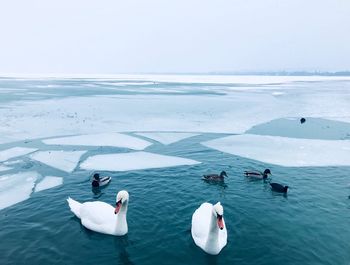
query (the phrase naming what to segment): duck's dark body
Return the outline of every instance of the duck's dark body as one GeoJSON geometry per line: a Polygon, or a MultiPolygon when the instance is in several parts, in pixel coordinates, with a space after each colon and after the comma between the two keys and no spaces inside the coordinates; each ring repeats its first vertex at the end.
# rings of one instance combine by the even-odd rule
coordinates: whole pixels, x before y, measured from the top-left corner
{"type": "Polygon", "coordinates": [[[221,175],[215,174],[211,174],[203,175],[203,179],[205,180],[212,181],[223,181],[226,176],[227,178],[227,175],[225,171],[223,171],[219,174],[221,175]]]}
{"type": "Polygon", "coordinates": [[[244,174],[246,177],[250,177],[260,179],[267,179],[269,174],[271,174],[271,171],[269,169],[265,169],[265,171],[264,172],[256,171],[245,171],[244,174]]]}
{"type": "Polygon", "coordinates": [[[270,183],[272,190],[273,190],[277,192],[283,193],[287,193],[288,187],[289,186],[284,186],[280,184],[276,183],[270,183]]]}

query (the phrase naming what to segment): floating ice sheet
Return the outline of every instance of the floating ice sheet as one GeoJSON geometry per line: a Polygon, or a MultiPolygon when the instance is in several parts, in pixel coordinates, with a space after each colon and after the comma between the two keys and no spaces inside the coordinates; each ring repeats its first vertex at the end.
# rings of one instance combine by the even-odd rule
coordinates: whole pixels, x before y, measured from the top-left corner
{"type": "Polygon", "coordinates": [[[29,198],[33,188],[34,188],[34,184],[39,174],[35,172],[22,172],[17,174],[11,174],[0,176],[0,210],[20,202],[25,200],[29,198]]]}
{"type": "Polygon", "coordinates": [[[69,173],[73,171],[76,167],[80,159],[80,157],[87,151],[42,151],[32,154],[30,157],[35,160],[47,165],[61,170],[69,173]]]}
{"type": "Polygon", "coordinates": [[[37,150],[38,149],[30,148],[18,147],[15,147],[1,151],[0,152],[0,161],[5,161],[12,158],[28,154],[33,152],[37,150]]]}
{"type": "Polygon", "coordinates": [[[154,168],[160,168],[176,166],[185,165],[193,165],[201,163],[194,160],[188,159],[172,156],[161,155],[147,152],[133,152],[131,153],[122,153],[114,154],[98,155],[90,157],[80,165],[81,168],[87,170],[96,170],[119,171],[124,171],[145,169],[154,168]]]}
{"type": "Polygon", "coordinates": [[[138,138],[123,134],[119,133],[103,133],[99,134],[81,135],[75,136],[58,138],[42,140],[45,144],[66,145],[75,145],[96,146],[106,146],[126,148],[137,150],[142,150],[152,144],[147,141],[138,138]]]}
{"type": "Polygon", "coordinates": [[[168,145],[182,140],[188,138],[198,135],[199,134],[191,133],[185,133],[177,132],[179,133],[173,132],[146,132],[142,133],[136,133],[136,135],[138,135],[146,137],[150,139],[152,139],[165,145],[168,145]]]}
{"type": "Polygon", "coordinates": [[[35,192],[37,192],[48,189],[61,185],[62,185],[63,181],[63,178],[61,177],[50,176],[46,176],[45,178],[38,183],[35,187],[35,192]]]}
{"type": "Polygon", "coordinates": [[[350,141],[346,140],[325,140],[301,139],[273,136],[247,135],[235,135],[209,141],[202,143],[205,146],[224,152],[264,162],[288,167],[319,166],[346,166],[350,165],[350,141]]]}

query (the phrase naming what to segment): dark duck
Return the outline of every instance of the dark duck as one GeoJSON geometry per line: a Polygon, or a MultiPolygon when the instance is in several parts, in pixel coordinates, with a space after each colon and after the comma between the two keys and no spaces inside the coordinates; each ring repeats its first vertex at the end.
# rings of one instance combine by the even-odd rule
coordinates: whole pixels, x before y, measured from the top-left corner
{"type": "Polygon", "coordinates": [[[97,173],[96,172],[93,176],[92,185],[92,187],[96,188],[105,186],[111,181],[111,177],[106,176],[101,178],[99,174],[97,173]]]}
{"type": "Polygon", "coordinates": [[[224,181],[224,178],[227,177],[228,177],[225,171],[222,171],[219,175],[217,174],[211,174],[203,175],[203,179],[209,181],[224,181]]]}
{"type": "Polygon", "coordinates": [[[249,177],[259,179],[267,179],[270,174],[271,176],[271,172],[270,169],[265,169],[264,172],[256,171],[244,171],[244,175],[247,177],[249,177]]]}
{"type": "Polygon", "coordinates": [[[287,193],[288,188],[289,188],[288,186],[284,186],[280,184],[276,183],[270,183],[272,190],[278,192],[283,193],[287,193]]]}

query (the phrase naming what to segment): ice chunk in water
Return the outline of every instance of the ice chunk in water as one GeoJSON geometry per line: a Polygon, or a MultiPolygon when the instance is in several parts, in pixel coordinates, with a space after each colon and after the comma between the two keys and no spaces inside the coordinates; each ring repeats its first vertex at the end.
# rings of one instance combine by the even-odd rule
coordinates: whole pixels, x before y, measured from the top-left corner
{"type": "Polygon", "coordinates": [[[0,152],[0,161],[5,161],[12,158],[24,155],[31,153],[35,151],[37,151],[37,149],[31,148],[18,147],[15,147],[1,151],[0,152]]]}
{"type": "Polygon", "coordinates": [[[168,145],[182,140],[191,137],[196,136],[199,134],[191,133],[185,133],[177,132],[179,133],[173,132],[146,132],[142,133],[136,133],[136,135],[138,135],[146,137],[150,139],[152,139],[165,145],[168,145]]]}
{"type": "Polygon", "coordinates": [[[168,167],[184,165],[193,165],[201,163],[194,160],[188,159],[172,156],[161,155],[147,152],[132,152],[130,153],[124,153],[112,154],[98,155],[90,157],[79,166],[83,169],[90,170],[98,170],[119,171],[138,170],[143,169],[168,167]]]}
{"type": "Polygon", "coordinates": [[[67,145],[73,145],[96,146],[106,146],[126,148],[137,150],[142,150],[151,145],[151,143],[147,141],[138,138],[123,134],[119,133],[102,133],[100,134],[81,135],[66,137],[50,139],[43,140],[44,144],[67,145]]]}
{"type": "Polygon", "coordinates": [[[29,198],[33,188],[34,188],[34,184],[38,176],[38,172],[20,172],[22,173],[4,175],[0,177],[0,210],[20,202],[25,200],[29,198]]]}
{"type": "Polygon", "coordinates": [[[37,184],[35,188],[35,192],[37,192],[48,189],[61,185],[62,185],[63,181],[63,178],[61,177],[49,176],[47,176],[37,184]]]}
{"type": "Polygon", "coordinates": [[[288,167],[307,166],[346,166],[350,165],[350,141],[346,140],[327,140],[301,139],[273,136],[247,135],[235,135],[209,141],[202,143],[205,146],[224,152],[264,162],[288,167]]]}
{"type": "Polygon", "coordinates": [[[35,160],[47,165],[61,170],[69,173],[73,171],[76,167],[80,159],[80,157],[87,151],[42,151],[32,154],[30,157],[35,160]]]}

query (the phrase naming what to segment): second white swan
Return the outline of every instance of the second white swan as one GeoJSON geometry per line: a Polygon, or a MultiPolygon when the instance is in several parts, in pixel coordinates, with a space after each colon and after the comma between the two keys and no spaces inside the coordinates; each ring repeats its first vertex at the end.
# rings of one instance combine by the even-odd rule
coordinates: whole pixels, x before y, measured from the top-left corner
{"type": "Polygon", "coordinates": [[[223,215],[223,208],[220,202],[216,203],[218,204],[213,205],[209,203],[203,203],[194,213],[192,217],[192,222],[191,233],[194,241],[197,246],[204,250],[207,254],[215,255],[219,254],[222,249],[227,243],[227,232],[223,215]]]}

